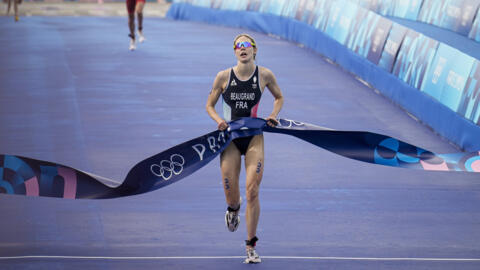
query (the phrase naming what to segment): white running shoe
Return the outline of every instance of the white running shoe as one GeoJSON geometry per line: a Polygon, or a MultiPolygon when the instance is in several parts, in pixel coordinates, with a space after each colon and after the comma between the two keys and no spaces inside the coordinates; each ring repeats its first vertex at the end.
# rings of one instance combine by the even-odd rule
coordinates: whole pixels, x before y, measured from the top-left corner
{"type": "Polygon", "coordinates": [[[227,227],[230,232],[234,232],[237,230],[240,223],[239,210],[235,211],[231,211],[227,210],[225,216],[225,222],[227,227]]]}
{"type": "Polygon", "coordinates": [[[246,252],[247,250],[247,257],[244,262],[244,263],[249,264],[254,264],[261,263],[261,259],[257,253],[254,247],[247,247],[246,252]]]}
{"type": "Polygon", "coordinates": [[[225,216],[225,223],[229,231],[234,232],[237,230],[240,223],[240,218],[239,214],[240,210],[240,207],[242,203],[242,199],[240,196],[239,201],[239,205],[237,210],[235,211],[233,211],[229,206],[227,209],[225,216]]]}
{"type": "Polygon", "coordinates": [[[146,42],[146,40],[142,32],[143,31],[138,31],[139,40],[138,38],[139,42],[139,43],[143,43],[145,40],[146,42]]]}
{"type": "Polygon", "coordinates": [[[136,48],[135,39],[130,39],[130,43],[129,48],[130,51],[134,51],[136,48]]]}

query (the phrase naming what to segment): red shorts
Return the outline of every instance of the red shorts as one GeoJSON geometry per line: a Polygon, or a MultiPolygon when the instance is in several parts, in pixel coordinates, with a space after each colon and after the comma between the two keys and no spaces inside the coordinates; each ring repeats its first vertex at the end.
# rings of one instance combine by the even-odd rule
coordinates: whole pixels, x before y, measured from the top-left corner
{"type": "Polygon", "coordinates": [[[141,2],[145,3],[147,1],[143,0],[126,0],[126,4],[127,10],[129,14],[133,14],[135,11],[136,4],[137,2],[141,2]]]}

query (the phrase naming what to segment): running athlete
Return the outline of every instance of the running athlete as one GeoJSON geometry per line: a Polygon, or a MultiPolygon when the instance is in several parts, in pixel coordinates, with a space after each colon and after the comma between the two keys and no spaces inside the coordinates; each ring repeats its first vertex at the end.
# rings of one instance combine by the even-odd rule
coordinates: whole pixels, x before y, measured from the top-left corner
{"type": "MultiPolygon", "coordinates": [[[[273,126],[278,124],[276,119],[283,105],[283,97],[274,75],[269,69],[256,65],[255,60],[257,49],[254,39],[246,34],[241,34],[234,38],[234,50],[237,61],[237,66],[219,72],[214,81],[212,90],[208,97],[206,109],[211,118],[216,121],[219,130],[224,130],[228,128],[227,122],[242,117],[256,117],[260,98],[266,86],[274,97],[274,105],[272,113],[266,118],[268,125],[273,126]],[[224,116],[220,118],[215,109],[215,105],[222,95],[224,116]]],[[[256,232],[260,211],[259,196],[259,188],[264,168],[264,139],[262,134],[249,137],[239,138],[232,141],[221,154],[220,161],[222,179],[227,206],[225,220],[228,230],[233,232],[237,230],[240,220],[239,213],[241,202],[239,187],[239,177],[241,166],[241,156],[245,155],[246,181],[246,197],[247,203],[245,216],[247,231],[246,249],[247,253],[246,263],[260,263],[261,260],[255,249],[257,239],[256,232]]]]}
{"type": "Polygon", "coordinates": [[[13,1],[14,11],[14,18],[15,22],[17,22],[19,21],[18,8],[18,4],[19,6],[22,2],[22,0],[6,0],[5,2],[9,1],[8,2],[8,3],[6,15],[8,15],[10,10],[11,4],[13,1]]]}
{"type": "Polygon", "coordinates": [[[130,33],[129,34],[130,40],[130,44],[129,49],[132,51],[136,49],[135,38],[135,13],[137,14],[138,26],[138,30],[139,42],[141,43],[145,41],[145,38],[143,34],[143,9],[145,4],[145,0],[126,0],[126,5],[128,13],[128,21],[130,33]]]}

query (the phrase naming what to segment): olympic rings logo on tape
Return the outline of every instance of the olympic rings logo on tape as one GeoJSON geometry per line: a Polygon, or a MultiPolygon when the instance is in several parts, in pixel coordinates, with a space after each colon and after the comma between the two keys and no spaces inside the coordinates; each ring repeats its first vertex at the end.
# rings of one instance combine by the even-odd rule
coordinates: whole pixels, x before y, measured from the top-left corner
{"type": "Polygon", "coordinates": [[[153,174],[159,177],[161,177],[165,180],[169,180],[173,175],[179,175],[183,170],[183,165],[185,164],[185,160],[182,155],[176,154],[172,154],[170,158],[170,160],[162,160],[159,164],[155,164],[151,165],[150,169],[153,174]]]}
{"type": "Polygon", "coordinates": [[[304,126],[304,123],[302,122],[297,121],[288,119],[278,119],[280,120],[279,122],[280,126],[284,126],[288,128],[292,127],[293,126],[304,126]]]}

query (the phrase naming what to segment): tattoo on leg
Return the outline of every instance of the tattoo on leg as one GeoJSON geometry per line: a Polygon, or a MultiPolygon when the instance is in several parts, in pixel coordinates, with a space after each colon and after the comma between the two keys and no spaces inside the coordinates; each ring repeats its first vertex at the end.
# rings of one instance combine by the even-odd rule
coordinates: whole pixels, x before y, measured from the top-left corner
{"type": "Polygon", "coordinates": [[[224,179],[225,185],[225,189],[228,190],[229,190],[230,186],[229,188],[229,182],[228,178],[226,178],[224,179]]]}
{"type": "Polygon", "coordinates": [[[263,164],[259,161],[257,165],[256,173],[260,173],[262,165],[263,164]]]}

